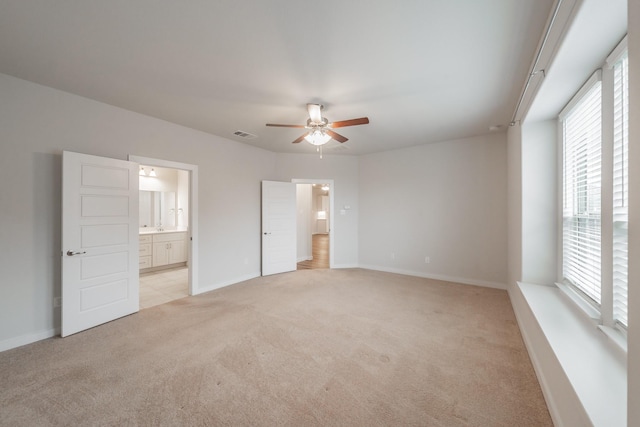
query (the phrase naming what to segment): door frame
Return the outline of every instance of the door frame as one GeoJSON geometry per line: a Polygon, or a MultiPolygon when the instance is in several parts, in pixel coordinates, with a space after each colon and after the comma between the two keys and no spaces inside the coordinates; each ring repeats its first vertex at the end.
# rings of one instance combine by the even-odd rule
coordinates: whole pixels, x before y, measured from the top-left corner
{"type": "Polygon", "coordinates": [[[330,269],[334,268],[334,229],[335,217],[334,200],[335,186],[333,179],[292,179],[291,182],[295,184],[314,184],[325,183],[329,184],[330,188],[329,193],[329,203],[330,205],[329,210],[330,214],[329,233],[330,244],[329,253],[330,251],[329,267],[330,269]]]}
{"type": "Polygon", "coordinates": [[[189,207],[188,222],[189,226],[188,231],[188,259],[189,295],[196,295],[200,293],[198,277],[198,246],[197,242],[198,230],[198,166],[190,164],[161,159],[147,157],[134,155],[129,155],[128,160],[142,165],[183,170],[189,172],[189,207]]]}

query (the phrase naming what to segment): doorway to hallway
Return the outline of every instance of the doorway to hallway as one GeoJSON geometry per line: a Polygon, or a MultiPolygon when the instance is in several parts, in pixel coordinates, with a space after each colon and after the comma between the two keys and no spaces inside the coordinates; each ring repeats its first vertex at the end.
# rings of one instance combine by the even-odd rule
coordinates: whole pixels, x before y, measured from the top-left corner
{"type": "Polygon", "coordinates": [[[330,237],[329,234],[314,234],[312,237],[312,259],[303,261],[297,263],[297,270],[308,269],[325,269],[329,268],[329,241],[330,237]]]}
{"type": "Polygon", "coordinates": [[[333,217],[333,180],[327,179],[305,180],[295,178],[293,182],[297,185],[297,251],[297,269],[331,268],[333,263],[333,234],[332,229],[333,217]]]}

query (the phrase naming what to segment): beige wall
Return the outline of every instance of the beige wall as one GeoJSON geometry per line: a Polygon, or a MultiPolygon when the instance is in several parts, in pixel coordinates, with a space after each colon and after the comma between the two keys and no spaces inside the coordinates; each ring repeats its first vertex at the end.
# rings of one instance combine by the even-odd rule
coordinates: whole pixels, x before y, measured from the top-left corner
{"type": "Polygon", "coordinates": [[[507,281],[507,157],[506,134],[500,133],[361,156],[359,182],[360,205],[359,262],[363,267],[455,281],[505,288],[507,281]],[[429,257],[429,263],[425,263],[425,257],[429,257]]]}

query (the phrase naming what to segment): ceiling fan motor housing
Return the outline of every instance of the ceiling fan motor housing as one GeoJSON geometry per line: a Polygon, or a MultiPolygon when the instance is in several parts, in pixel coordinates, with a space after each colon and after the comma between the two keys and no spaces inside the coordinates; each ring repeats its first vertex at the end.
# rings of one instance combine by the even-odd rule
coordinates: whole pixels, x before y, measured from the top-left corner
{"type": "Polygon", "coordinates": [[[307,123],[306,127],[310,129],[323,128],[327,126],[328,125],[328,121],[326,118],[322,117],[320,122],[313,122],[311,118],[307,119],[307,123]]]}

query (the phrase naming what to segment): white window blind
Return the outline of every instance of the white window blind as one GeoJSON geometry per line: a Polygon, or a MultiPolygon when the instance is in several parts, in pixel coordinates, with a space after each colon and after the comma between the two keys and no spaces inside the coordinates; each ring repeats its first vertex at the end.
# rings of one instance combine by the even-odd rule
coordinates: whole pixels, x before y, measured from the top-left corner
{"type": "Polygon", "coordinates": [[[613,286],[614,320],[626,327],[627,323],[627,307],[628,233],[628,110],[628,55],[626,51],[614,65],[614,133],[613,197],[613,286]]]}
{"type": "Polygon", "coordinates": [[[563,146],[563,275],[565,280],[581,291],[589,298],[599,305],[601,301],[601,166],[602,145],[601,124],[601,82],[597,80],[579,94],[579,98],[562,117],[563,146]]]}

